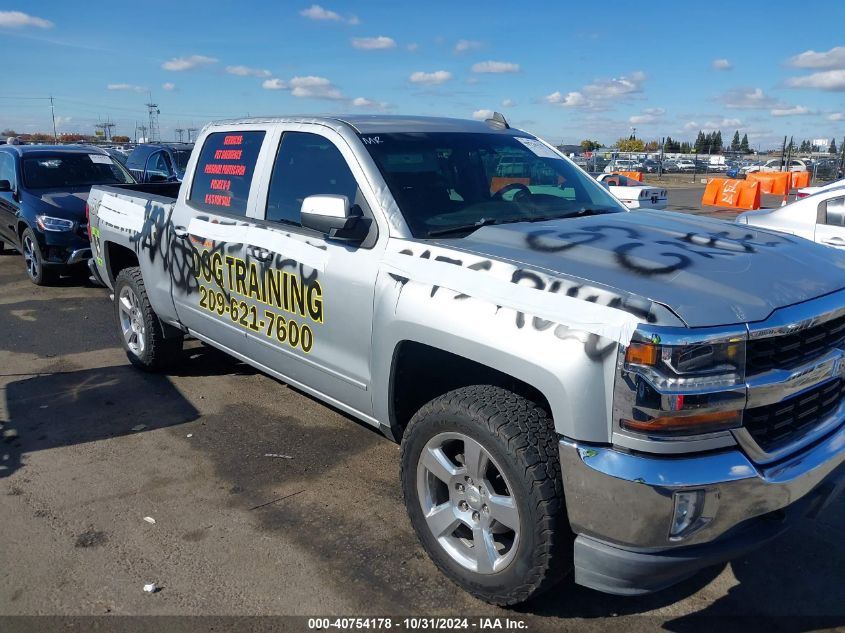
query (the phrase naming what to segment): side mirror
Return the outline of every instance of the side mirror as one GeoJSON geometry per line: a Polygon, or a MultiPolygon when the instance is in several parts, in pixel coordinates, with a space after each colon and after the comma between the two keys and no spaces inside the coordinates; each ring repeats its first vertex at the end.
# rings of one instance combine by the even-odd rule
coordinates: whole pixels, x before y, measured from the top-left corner
{"type": "Polygon", "coordinates": [[[147,175],[147,182],[152,183],[159,183],[168,182],[168,177],[162,174],[158,173],[153,174],[149,173],[147,175]]]}
{"type": "Polygon", "coordinates": [[[368,231],[368,223],[363,217],[360,209],[357,205],[351,206],[347,197],[339,195],[316,195],[306,197],[303,201],[301,208],[301,226],[326,234],[328,238],[352,242],[362,242],[366,236],[368,231]]]}
{"type": "Polygon", "coordinates": [[[0,180],[0,192],[11,192],[13,191],[11,183],[9,180],[0,180]]]}

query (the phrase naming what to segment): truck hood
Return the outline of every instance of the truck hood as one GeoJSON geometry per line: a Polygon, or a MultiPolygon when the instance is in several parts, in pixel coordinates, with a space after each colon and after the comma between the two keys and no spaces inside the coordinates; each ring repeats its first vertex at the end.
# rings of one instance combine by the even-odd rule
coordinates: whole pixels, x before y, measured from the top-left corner
{"type": "Polygon", "coordinates": [[[443,246],[510,262],[528,269],[539,269],[561,277],[614,290],[624,295],[634,295],[666,306],[690,327],[706,327],[764,320],[776,309],[805,301],[845,288],[845,255],[802,238],[695,216],[661,211],[639,211],[551,221],[542,223],[522,223],[483,227],[462,240],[443,240],[443,246]]]}

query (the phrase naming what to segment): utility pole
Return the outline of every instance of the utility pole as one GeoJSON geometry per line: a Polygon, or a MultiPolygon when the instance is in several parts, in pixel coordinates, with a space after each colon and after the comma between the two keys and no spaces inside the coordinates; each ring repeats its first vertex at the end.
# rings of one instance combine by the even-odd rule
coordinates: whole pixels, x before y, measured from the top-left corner
{"type": "Polygon", "coordinates": [[[54,106],[54,102],[52,94],[50,97],[51,111],[52,120],[54,133],[54,142],[58,143],[56,124],[54,106]]]}
{"type": "MultiPolygon", "coordinates": [[[[147,128],[148,130],[147,126],[143,125],[138,126],[137,129],[141,131],[141,138],[144,143],[150,142],[149,141],[149,140],[146,136],[147,128]]],[[[136,136],[136,141],[137,139],[137,134],[136,136]]]]}
{"type": "Polygon", "coordinates": [[[157,104],[152,102],[151,93],[149,93],[149,102],[145,104],[148,109],[149,127],[149,137],[148,141],[154,141],[159,140],[158,119],[160,112],[157,104]]]}
{"type": "Polygon", "coordinates": [[[178,141],[181,143],[183,140],[183,135],[184,129],[182,128],[175,128],[175,132],[178,136],[178,141]]]}
{"type": "Polygon", "coordinates": [[[192,142],[192,134],[197,131],[197,128],[192,127],[187,129],[187,132],[188,138],[187,142],[192,142]]]}

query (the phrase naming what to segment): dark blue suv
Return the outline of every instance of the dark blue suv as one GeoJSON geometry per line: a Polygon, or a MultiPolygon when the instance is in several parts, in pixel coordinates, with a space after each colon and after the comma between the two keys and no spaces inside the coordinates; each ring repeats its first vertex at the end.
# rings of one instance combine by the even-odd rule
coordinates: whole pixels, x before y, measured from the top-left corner
{"type": "Polygon", "coordinates": [[[23,255],[29,277],[36,285],[47,285],[63,273],[86,264],[91,255],[86,212],[87,197],[93,185],[131,184],[135,182],[130,173],[104,151],[93,147],[77,146],[46,146],[2,145],[0,149],[0,251],[7,243],[23,255]]]}
{"type": "Polygon", "coordinates": [[[193,143],[151,143],[136,146],[129,155],[125,164],[135,178],[140,183],[179,182],[183,180],[188,161],[193,147],[193,143]]]}

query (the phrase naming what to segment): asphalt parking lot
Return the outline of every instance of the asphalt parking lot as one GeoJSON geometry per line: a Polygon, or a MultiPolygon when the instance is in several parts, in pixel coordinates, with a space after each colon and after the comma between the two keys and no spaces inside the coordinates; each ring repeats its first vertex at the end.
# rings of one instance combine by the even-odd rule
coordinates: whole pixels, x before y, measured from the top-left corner
{"type": "MultiPolygon", "coordinates": [[[[0,447],[0,512],[4,545],[0,551],[0,615],[430,615],[517,616],[533,631],[624,629],[630,631],[752,628],[775,615],[771,630],[806,631],[845,625],[845,539],[845,498],[840,498],[819,520],[800,522],[790,534],[751,556],[704,573],[668,591],[641,598],[610,597],[566,583],[544,597],[510,612],[477,601],[447,582],[427,558],[409,526],[400,495],[397,446],[369,428],[295,390],[201,344],[189,343],[183,363],[165,375],[146,375],[131,368],[119,345],[107,291],[70,278],[57,287],[37,289],[26,279],[21,257],[8,252],[0,257],[0,414],[6,436],[0,447]],[[158,593],[144,593],[144,583],[158,584],[158,593]]],[[[671,209],[696,213],[702,187],[671,190],[671,209]]]]}

